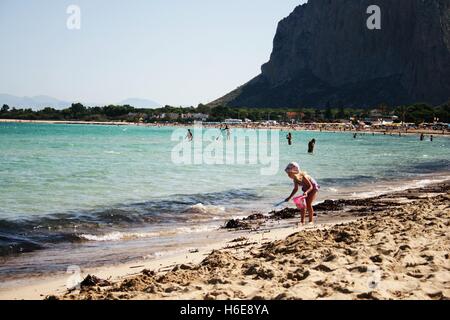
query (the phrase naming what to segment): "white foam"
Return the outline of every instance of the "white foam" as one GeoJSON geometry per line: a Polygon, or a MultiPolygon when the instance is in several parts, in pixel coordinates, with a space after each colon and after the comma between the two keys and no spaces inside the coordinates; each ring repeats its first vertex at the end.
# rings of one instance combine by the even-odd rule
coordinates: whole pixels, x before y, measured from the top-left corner
{"type": "Polygon", "coordinates": [[[102,235],[81,234],[80,237],[86,240],[91,241],[105,242],[108,241],[114,241],[129,240],[141,238],[146,238],[153,237],[158,235],[159,234],[154,232],[146,233],[132,233],[116,232],[113,232],[102,235]]]}
{"type": "Polygon", "coordinates": [[[173,250],[163,251],[158,251],[146,256],[145,258],[158,258],[165,257],[188,252],[188,250],[186,249],[177,249],[173,250]]]}
{"type": "Polygon", "coordinates": [[[207,214],[212,214],[223,213],[225,212],[225,208],[223,206],[205,205],[201,203],[198,203],[198,204],[190,206],[188,211],[196,213],[207,214]]]}
{"type": "Polygon", "coordinates": [[[203,225],[205,226],[201,226],[189,227],[185,226],[176,228],[177,233],[200,233],[207,232],[215,230],[219,229],[218,228],[217,226],[213,226],[203,225]]]}
{"type": "Polygon", "coordinates": [[[78,237],[89,241],[104,242],[123,241],[140,239],[144,238],[165,237],[175,236],[178,234],[183,234],[200,233],[213,231],[218,229],[218,226],[205,225],[201,226],[192,226],[194,227],[184,226],[173,229],[167,230],[163,230],[152,232],[143,232],[139,233],[135,232],[113,232],[101,235],[82,234],[78,237]]]}

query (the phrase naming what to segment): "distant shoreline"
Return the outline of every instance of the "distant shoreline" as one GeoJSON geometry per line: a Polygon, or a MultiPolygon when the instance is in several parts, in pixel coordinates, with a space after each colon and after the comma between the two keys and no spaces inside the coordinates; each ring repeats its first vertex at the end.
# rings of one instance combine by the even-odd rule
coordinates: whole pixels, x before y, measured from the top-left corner
{"type": "MultiPolygon", "coordinates": [[[[227,124],[231,128],[256,129],[285,130],[296,131],[310,131],[317,132],[321,131],[326,132],[343,132],[364,133],[391,134],[393,135],[401,133],[403,135],[411,135],[424,134],[440,136],[450,136],[450,131],[423,129],[408,129],[407,133],[404,129],[393,129],[389,130],[383,129],[375,129],[357,130],[353,129],[341,130],[330,127],[338,125],[337,123],[313,123],[293,125],[273,125],[267,126],[255,123],[243,124],[227,124]],[[321,125],[322,129],[318,128],[321,125]]],[[[0,119],[0,123],[24,123],[47,124],[61,124],[84,125],[102,125],[133,126],[156,127],[174,127],[189,128],[193,126],[193,124],[170,123],[141,123],[131,122],[109,121],[102,122],[70,120],[30,120],[8,119],[0,119]]],[[[209,128],[219,127],[219,125],[205,122],[202,125],[209,128]]]]}

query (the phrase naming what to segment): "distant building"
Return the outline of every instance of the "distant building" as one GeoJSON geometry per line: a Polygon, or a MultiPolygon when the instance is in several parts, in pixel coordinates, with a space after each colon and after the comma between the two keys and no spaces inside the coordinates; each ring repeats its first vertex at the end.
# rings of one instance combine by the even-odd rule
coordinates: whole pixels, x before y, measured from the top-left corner
{"type": "Polygon", "coordinates": [[[364,122],[369,123],[376,124],[380,125],[391,124],[398,120],[400,118],[397,116],[383,116],[379,115],[381,116],[372,116],[364,118],[364,122]]]}
{"type": "Polygon", "coordinates": [[[227,119],[223,122],[226,124],[242,124],[243,122],[242,120],[238,119],[227,119]]]}
{"type": "Polygon", "coordinates": [[[383,114],[381,110],[377,109],[374,109],[370,111],[370,117],[373,118],[379,118],[383,116],[383,114]]]}
{"type": "Polygon", "coordinates": [[[181,114],[181,118],[184,119],[192,119],[202,121],[206,121],[209,117],[209,115],[201,113],[184,113],[186,114],[181,114]]]}
{"type": "Polygon", "coordinates": [[[193,118],[197,120],[206,121],[209,117],[209,115],[207,114],[199,113],[195,113],[194,115],[193,113],[193,118]]]}
{"type": "Polygon", "coordinates": [[[304,115],[303,113],[299,112],[287,112],[286,115],[289,120],[301,119],[304,115]]]}
{"type": "Polygon", "coordinates": [[[181,114],[181,119],[193,119],[194,117],[192,113],[184,113],[186,114],[181,114]]]}
{"type": "Polygon", "coordinates": [[[167,112],[166,117],[171,120],[175,120],[179,119],[180,115],[176,113],[168,113],[167,112]]]}

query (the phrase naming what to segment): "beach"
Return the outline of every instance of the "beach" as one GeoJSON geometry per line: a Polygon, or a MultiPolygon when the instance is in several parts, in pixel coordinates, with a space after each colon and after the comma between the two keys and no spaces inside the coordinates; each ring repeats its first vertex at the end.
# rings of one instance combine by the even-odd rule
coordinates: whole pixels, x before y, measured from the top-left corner
{"type": "MultiPolygon", "coordinates": [[[[290,307],[302,312],[293,301],[342,300],[450,300],[450,0],[369,1],[341,1],[305,0],[274,2],[136,1],[132,6],[103,0],[65,4],[32,0],[24,2],[3,1],[3,57],[0,61],[4,76],[0,92],[0,302],[37,301],[45,307],[48,301],[78,302],[83,301],[145,301],[146,312],[179,316],[274,316],[290,307]]],[[[107,309],[117,314],[110,304],[107,309]]]]}
{"type": "MultiPolygon", "coordinates": [[[[308,234],[319,231],[318,241],[304,240],[311,245],[300,249],[313,257],[325,247],[333,251],[340,245],[325,241],[323,233],[344,223],[346,228],[361,218],[382,219],[373,223],[382,223],[396,210],[414,210],[421,202],[413,203],[414,195],[405,196],[406,189],[418,189],[416,195],[450,179],[449,169],[450,141],[447,137],[438,137],[433,141],[420,141],[416,136],[360,135],[355,139],[352,134],[341,132],[297,131],[292,132],[293,145],[289,145],[282,133],[254,130],[263,141],[268,133],[278,150],[269,158],[258,158],[257,163],[210,163],[207,152],[198,153],[205,162],[177,165],[172,155],[180,140],[172,138],[175,131],[183,140],[187,131],[171,127],[28,123],[0,123],[1,168],[0,183],[3,187],[0,199],[0,299],[43,299],[49,295],[71,299],[88,297],[84,291],[78,296],[65,296],[69,281],[85,279],[89,274],[117,284],[127,277],[139,277],[144,269],[157,273],[152,281],[162,284],[157,277],[179,265],[183,272],[190,270],[200,287],[212,290],[208,283],[201,284],[203,273],[197,274],[199,264],[214,251],[239,255],[248,263],[254,260],[265,266],[263,259],[247,255],[252,252],[261,251],[269,243],[286,240],[293,233],[308,234]],[[273,207],[292,192],[292,182],[284,172],[285,164],[297,160],[320,184],[319,197],[315,203],[318,216],[313,230],[298,226],[299,219],[292,203],[284,204],[285,209],[273,207]],[[307,152],[307,142],[314,138],[317,142],[314,155],[307,152]],[[275,170],[268,177],[260,174],[268,165],[275,170]],[[386,195],[395,195],[402,203],[400,208],[386,195]]],[[[146,297],[137,288],[129,298],[171,299],[184,296],[176,281],[172,284],[179,289],[168,295],[171,290],[166,287],[146,297]]],[[[222,148],[228,144],[226,134],[220,144],[209,136],[220,134],[220,130],[193,130],[194,137],[203,137],[205,150],[211,146],[222,148]]],[[[288,285],[282,276],[291,269],[279,273],[279,257],[275,253],[273,280],[283,285],[275,291],[268,290],[264,298],[273,299],[288,285]]],[[[448,194],[448,183],[432,192],[426,214],[434,215],[433,206],[440,209],[441,203],[438,193],[448,194]]],[[[243,271],[247,266],[236,264],[232,268],[240,271],[246,280],[237,277],[229,289],[256,276],[243,271]]],[[[250,144],[241,143],[228,153],[238,155],[250,150],[250,144]]],[[[195,299],[204,299],[201,289],[182,288],[195,299]]],[[[235,128],[232,135],[239,141],[245,141],[246,130],[235,128]]],[[[351,262],[350,257],[339,256],[335,262],[340,269],[344,260],[353,266],[360,260],[351,262]]],[[[354,240],[372,252],[370,243],[355,236],[354,240]]],[[[118,298],[124,292],[112,290],[104,293],[118,298]]],[[[308,267],[296,256],[289,258],[296,264],[308,267]]],[[[242,300],[256,297],[245,291],[242,300]]],[[[202,151],[194,141],[188,148],[202,151]]],[[[229,270],[225,268],[219,272],[226,278],[229,270]]],[[[308,272],[313,275],[317,272],[314,264],[308,272]]],[[[259,154],[268,153],[262,144],[259,154]]],[[[87,283],[95,284],[97,280],[88,278],[87,283]]],[[[407,237],[415,237],[415,233],[406,232],[407,237]]],[[[369,272],[377,264],[367,265],[369,272]]],[[[347,298],[356,298],[352,293],[347,298]]],[[[256,282],[254,290],[261,284],[256,282]]]]}
{"type": "MultiPolygon", "coordinates": [[[[271,130],[296,131],[329,132],[338,132],[380,134],[396,135],[400,134],[405,135],[418,135],[422,134],[438,136],[450,136],[450,130],[436,130],[423,128],[421,129],[410,129],[406,130],[401,127],[389,127],[385,129],[375,128],[358,129],[346,128],[344,131],[345,123],[302,123],[293,125],[291,124],[277,124],[243,123],[241,124],[227,124],[232,129],[266,129],[271,130]]],[[[47,124],[85,125],[102,125],[106,126],[110,125],[123,126],[170,127],[191,128],[196,124],[192,123],[162,122],[149,123],[135,122],[111,121],[98,122],[92,121],[78,121],[38,120],[0,119],[0,123],[24,123],[47,124]]],[[[201,125],[206,128],[221,128],[221,124],[202,122],[201,125]]]]}
{"type": "Polygon", "coordinates": [[[69,276],[35,279],[16,284],[14,289],[0,291],[0,299],[182,299],[240,299],[244,300],[259,299],[450,299],[450,180],[424,187],[394,192],[366,199],[328,200],[316,206],[319,218],[316,226],[298,226],[298,217],[292,218],[290,209],[268,213],[261,217],[250,217],[245,220],[248,224],[245,229],[228,231],[236,238],[207,245],[197,250],[155,260],[83,271],[82,287],[73,291],[67,290],[66,286],[69,276]],[[279,226],[281,220],[284,227],[279,226]]]}

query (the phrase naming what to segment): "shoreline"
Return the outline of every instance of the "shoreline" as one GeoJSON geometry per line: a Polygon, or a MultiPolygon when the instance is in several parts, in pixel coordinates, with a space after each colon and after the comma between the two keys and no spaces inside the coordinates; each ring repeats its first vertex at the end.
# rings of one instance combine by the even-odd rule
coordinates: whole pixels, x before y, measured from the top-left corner
{"type": "MultiPolygon", "coordinates": [[[[88,273],[112,282],[113,293],[111,288],[103,288],[99,287],[84,289],[81,293],[63,296],[66,291],[65,285],[71,274],[35,278],[31,277],[13,282],[0,290],[0,299],[42,299],[48,296],[57,296],[67,299],[84,299],[88,298],[99,299],[109,298],[129,299],[176,299],[181,298],[175,293],[179,290],[172,291],[166,288],[161,292],[157,289],[154,293],[142,292],[142,290],[117,291],[116,287],[131,279],[137,279],[142,280],[142,270],[150,270],[156,274],[152,276],[143,275],[152,278],[153,286],[160,283],[155,283],[155,277],[166,277],[172,273],[185,272],[189,273],[201,283],[205,275],[199,275],[197,266],[215,255],[228,255],[231,251],[240,255],[278,243],[287,241],[286,237],[296,234],[302,237],[312,233],[323,232],[330,232],[336,228],[347,229],[352,224],[357,224],[377,214],[382,214],[386,211],[399,210],[405,205],[409,209],[420,206],[420,199],[435,202],[441,197],[444,189],[448,200],[450,181],[446,181],[418,188],[396,191],[372,198],[365,199],[329,200],[321,204],[324,213],[319,214],[327,217],[328,221],[315,227],[308,231],[306,227],[296,228],[297,218],[293,219],[281,220],[281,226],[274,220],[272,226],[267,226],[267,221],[251,220],[251,224],[256,223],[260,228],[253,228],[257,231],[245,230],[231,231],[235,240],[242,239],[234,242],[228,239],[199,248],[195,251],[178,253],[174,255],[143,262],[137,261],[120,265],[103,267],[85,270],[82,274],[83,279],[88,273]],[[129,291],[135,292],[130,296],[129,291]],[[265,227],[261,229],[261,222],[265,227]],[[440,188],[441,192],[436,192],[440,188]]],[[[183,293],[182,297],[189,299],[203,299],[208,297],[191,288],[183,293]]],[[[173,281],[165,281],[159,285],[165,286],[165,284],[180,287],[177,279],[173,281]]],[[[211,287],[218,290],[221,286],[220,281],[211,287]]],[[[247,299],[253,297],[247,293],[240,298],[247,299]]],[[[228,298],[218,294],[217,298],[228,298]]],[[[448,293],[444,290],[444,296],[448,297],[448,293]]],[[[240,299],[238,295],[230,297],[240,299]]],[[[207,288],[212,284],[206,283],[207,288]]],[[[263,282],[269,280],[259,279],[263,282]]]]}
{"type": "MultiPolygon", "coordinates": [[[[372,129],[358,130],[354,129],[340,130],[337,128],[327,128],[326,126],[330,126],[337,125],[337,123],[313,123],[294,125],[272,125],[268,126],[251,123],[252,124],[231,124],[228,126],[232,129],[252,129],[256,130],[260,129],[297,131],[318,132],[349,133],[375,134],[398,135],[399,133],[402,135],[419,135],[421,134],[439,136],[450,136],[450,131],[423,129],[409,129],[406,133],[404,129],[372,129]],[[325,126],[324,128],[320,129],[316,128],[312,129],[313,126],[325,126]]],[[[128,122],[110,121],[104,122],[82,121],[39,120],[0,119],[0,123],[24,123],[47,124],[87,125],[91,125],[108,126],[112,125],[121,126],[157,127],[169,128],[173,127],[182,128],[192,128],[193,124],[169,123],[140,123],[128,122]]],[[[206,122],[201,124],[206,128],[215,128],[219,126],[218,124],[209,124],[206,122]]]]}

